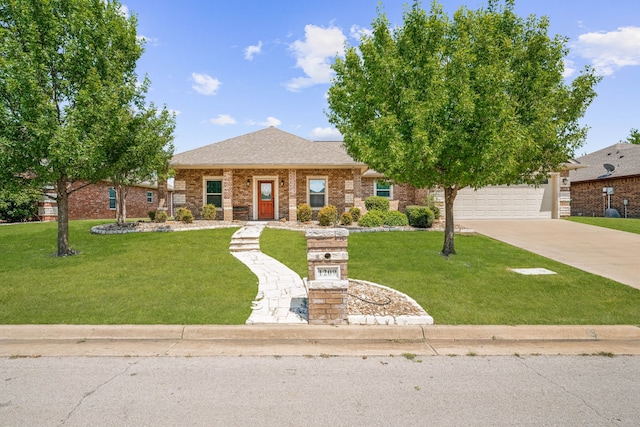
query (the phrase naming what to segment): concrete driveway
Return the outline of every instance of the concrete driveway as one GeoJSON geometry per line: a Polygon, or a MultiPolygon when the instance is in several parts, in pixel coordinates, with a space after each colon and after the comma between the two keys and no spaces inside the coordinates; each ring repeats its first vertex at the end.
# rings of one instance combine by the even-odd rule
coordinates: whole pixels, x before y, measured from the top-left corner
{"type": "Polygon", "coordinates": [[[458,224],[465,228],[474,230],[479,233],[495,239],[588,272],[599,275],[636,288],[640,290],[640,235],[563,220],[461,220],[458,224]]]}

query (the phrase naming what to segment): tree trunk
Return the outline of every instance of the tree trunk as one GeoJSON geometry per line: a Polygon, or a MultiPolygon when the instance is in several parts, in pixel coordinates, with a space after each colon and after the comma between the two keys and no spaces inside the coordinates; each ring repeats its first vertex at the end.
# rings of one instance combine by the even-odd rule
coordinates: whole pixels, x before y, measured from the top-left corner
{"type": "Polygon", "coordinates": [[[67,191],[67,182],[66,178],[62,177],[58,180],[56,189],[57,197],[57,203],[58,213],[57,217],[58,225],[58,245],[57,256],[62,257],[76,254],[69,246],[69,226],[68,228],[69,216],[68,201],[69,195],[67,191]]]}
{"type": "Polygon", "coordinates": [[[128,192],[128,187],[121,184],[117,184],[115,188],[116,192],[116,217],[118,225],[126,225],[126,199],[128,192]]]}
{"type": "Polygon", "coordinates": [[[457,186],[447,186],[445,189],[445,232],[444,245],[441,253],[446,256],[452,254],[456,254],[454,247],[454,216],[453,209],[455,198],[457,194],[458,188],[457,186]]]}

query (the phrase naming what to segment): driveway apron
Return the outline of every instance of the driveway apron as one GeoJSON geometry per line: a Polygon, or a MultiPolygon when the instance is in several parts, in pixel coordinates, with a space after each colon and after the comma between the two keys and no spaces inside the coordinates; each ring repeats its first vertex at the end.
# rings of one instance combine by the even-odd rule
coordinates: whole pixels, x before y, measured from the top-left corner
{"type": "Polygon", "coordinates": [[[578,223],[566,220],[463,220],[459,222],[461,226],[492,238],[591,273],[640,289],[640,235],[626,232],[578,223]]]}

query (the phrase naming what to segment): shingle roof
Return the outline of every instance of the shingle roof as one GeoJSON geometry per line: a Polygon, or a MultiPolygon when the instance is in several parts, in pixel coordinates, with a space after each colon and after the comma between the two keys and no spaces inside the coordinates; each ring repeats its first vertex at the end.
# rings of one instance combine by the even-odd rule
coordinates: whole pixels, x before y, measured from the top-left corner
{"type": "Polygon", "coordinates": [[[341,142],[333,141],[314,142],[283,131],[272,126],[261,130],[215,143],[175,155],[170,162],[173,167],[194,168],[206,167],[243,168],[266,167],[271,168],[280,166],[293,168],[308,167],[365,167],[363,163],[356,162],[348,155],[341,142]]]}
{"type": "Polygon", "coordinates": [[[629,176],[640,175],[640,145],[636,145],[627,143],[618,143],[613,145],[576,159],[580,163],[586,167],[571,171],[570,175],[572,182],[588,181],[600,179],[611,179],[629,176]],[[612,165],[614,168],[612,172],[608,174],[605,164],[612,165]]]}

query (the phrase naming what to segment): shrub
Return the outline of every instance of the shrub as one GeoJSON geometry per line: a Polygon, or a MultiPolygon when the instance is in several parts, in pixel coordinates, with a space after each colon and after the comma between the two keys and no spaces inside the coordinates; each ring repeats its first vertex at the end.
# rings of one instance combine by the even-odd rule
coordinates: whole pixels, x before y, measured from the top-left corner
{"type": "Polygon", "coordinates": [[[433,195],[429,195],[425,203],[429,209],[433,212],[435,220],[440,218],[440,210],[438,206],[436,205],[435,200],[435,196],[433,195]]]}
{"type": "Polygon", "coordinates": [[[384,212],[377,210],[371,210],[361,217],[358,224],[363,227],[381,227],[384,223],[384,212]]]}
{"type": "Polygon", "coordinates": [[[323,226],[327,226],[334,225],[338,218],[338,212],[336,207],[332,205],[327,205],[322,208],[318,213],[318,219],[319,225],[323,226]]]}
{"type": "Polygon", "coordinates": [[[305,203],[301,203],[303,204],[298,205],[296,212],[297,216],[297,220],[301,222],[307,222],[311,221],[312,217],[312,209],[309,204],[305,203]]]}
{"type": "Polygon", "coordinates": [[[166,211],[164,211],[158,210],[155,214],[155,216],[154,221],[157,223],[165,223],[168,219],[168,215],[166,211]]]}
{"type": "Polygon", "coordinates": [[[187,212],[191,213],[192,212],[188,209],[184,207],[181,207],[176,210],[174,217],[176,221],[183,221],[183,217],[187,212]]]}
{"type": "Polygon", "coordinates": [[[428,207],[424,206],[407,206],[406,211],[407,216],[409,224],[414,227],[423,228],[428,228],[432,226],[434,219],[434,214],[428,207]]]}
{"type": "Polygon", "coordinates": [[[389,211],[385,212],[384,219],[384,224],[390,226],[408,226],[408,220],[407,216],[403,213],[398,211],[389,211]]]}
{"type": "Polygon", "coordinates": [[[212,204],[206,204],[201,210],[201,214],[204,220],[215,220],[216,218],[216,206],[212,204]]]}
{"type": "Polygon", "coordinates": [[[181,217],[181,221],[185,223],[192,223],[194,219],[194,217],[191,211],[187,209],[186,212],[183,213],[181,217]]]}
{"type": "Polygon", "coordinates": [[[156,213],[156,211],[154,210],[152,210],[148,212],[148,215],[150,219],[152,222],[155,221],[156,213]]]}
{"type": "Polygon", "coordinates": [[[360,218],[361,214],[361,210],[357,207],[352,207],[349,209],[349,213],[351,214],[353,221],[354,222],[358,222],[360,218]]]}
{"type": "Polygon", "coordinates": [[[389,210],[389,199],[379,196],[370,196],[365,199],[365,206],[368,211],[374,210],[378,210],[384,212],[389,210]]]}
{"type": "Polygon", "coordinates": [[[351,213],[349,212],[345,212],[341,215],[340,220],[340,224],[343,225],[347,226],[352,224],[353,222],[353,217],[351,213]]]}
{"type": "Polygon", "coordinates": [[[40,190],[34,189],[26,189],[13,192],[8,190],[0,189],[0,220],[4,220],[10,222],[19,222],[31,220],[37,215],[37,204],[42,196],[40,190]]]}

